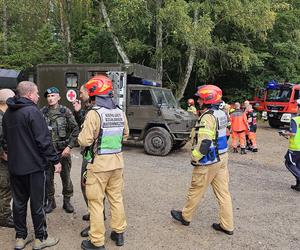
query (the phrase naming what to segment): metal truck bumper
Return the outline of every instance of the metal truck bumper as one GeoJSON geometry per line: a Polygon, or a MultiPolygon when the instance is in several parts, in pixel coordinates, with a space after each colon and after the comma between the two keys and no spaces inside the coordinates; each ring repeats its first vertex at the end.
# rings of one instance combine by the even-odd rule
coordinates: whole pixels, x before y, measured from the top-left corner
{"type": "Polygon", "coordinates": [[[290,123],[291,121],[291,114],[289,113],[284,113],[272,112],[268,112],[267,117],[267,119],[275,119],[283,123],[290,123]]]}

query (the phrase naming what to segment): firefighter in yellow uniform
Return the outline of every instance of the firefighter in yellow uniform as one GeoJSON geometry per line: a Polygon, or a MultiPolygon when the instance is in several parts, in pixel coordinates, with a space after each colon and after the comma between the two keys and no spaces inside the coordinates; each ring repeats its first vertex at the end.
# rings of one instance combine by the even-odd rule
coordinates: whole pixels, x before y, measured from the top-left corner
{"type": "Polygon", "coordinates": [[[115,242],[118,247],[124,245],[124,238],[123,234],[127,226],[124,209],[122,193],[124,184],[123,177],[123,168],[124,164],[122,152],[122,138],[127,139],[129,132],[128,125],[125,115],[121,109],[114,104],[112,97],[113,90],[111,80],[104,75],[98,75],[89,80],[85,85],[91,99],[95,99],[95,104],[92,109],[87,114],[78,138],[79,145],[85,147],[85,158],[88,162],[86,176],[86,194],[88,201],[88,208],[90,215],[90,227],[88,240],[83,240],[81,246],[83,250],[98,249],[105,249],[104,245],[105,237],[105,230],[103,212],[103,201],[105,195],[110,203],[111,216],[110,225],[112,229],[111,238],[115,242]]]}
{"type": "Polygon", "coordinates": [[[228,123],[227,116],[223,111],[218,108],[221,101],[222,95],[221,89],[213,85],[202,85],[195,94],[199,97],[198,102],[201,107],[205,106],[206,109],[199,119],[196,125],[196,134],[193,139],[192,156],[191,163],[194,167],[192,175],[191,185],[188,192],[187,199],[182,211],[178,210],[171,210],[171,216],[185,226],[189,225],[198,205],[202,199],[209,185],[211,184],[219,205],[220,213],[219,211],[220,222],[212,224],[213,229],[227,234],[232,236],[234,228],[231,196],[229,192],[229,175],[227,165],[228,161],[226,129],[228,123]]]}
{"type": "Polygon", "coordinates": [[[187,111],[192,113],[197,116],[197,110],[195,106],[194,99],[190,98],[190,100],[189,98],[187,102],[188,106],[187,111]]]}

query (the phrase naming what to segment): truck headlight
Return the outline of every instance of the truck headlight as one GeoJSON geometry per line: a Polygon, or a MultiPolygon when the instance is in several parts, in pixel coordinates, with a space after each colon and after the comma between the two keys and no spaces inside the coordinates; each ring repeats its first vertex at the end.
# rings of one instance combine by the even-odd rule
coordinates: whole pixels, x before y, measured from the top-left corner
{"type": "Polygon", "coordinates": [[[263,120],[267,120],[268,119],[267,114],[267,113],[268,112],[264,111],[262,113],[262,118],[263,120]]]}
{"type": "Polygon", "coordinates": [[[282,116],[280,121],[282,122],[286,122],[287,123],[291,122],[291,114],[287,113],[284,113],[282,116]]]}

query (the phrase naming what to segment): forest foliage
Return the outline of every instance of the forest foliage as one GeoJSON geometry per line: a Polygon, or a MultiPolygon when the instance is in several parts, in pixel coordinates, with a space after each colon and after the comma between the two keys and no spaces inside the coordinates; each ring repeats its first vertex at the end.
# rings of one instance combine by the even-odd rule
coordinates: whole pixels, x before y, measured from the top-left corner
{"type": "Polygon", "coordinates": [[[205,84],[218,84],[224,91],[225,100],[235,101],[250,98],[256,88],[261,87],[269,80],[300,82],[300,0],[0,0],[1,9],[0,18],[0,67],[19,69],[25,69],[43,63],[122,63],[126,58],[133,63],[138,63],[158,69],[161,73],[164,86],[171,88],[178,98],[183,100],[193,95],[198,85],[205,84]]]}

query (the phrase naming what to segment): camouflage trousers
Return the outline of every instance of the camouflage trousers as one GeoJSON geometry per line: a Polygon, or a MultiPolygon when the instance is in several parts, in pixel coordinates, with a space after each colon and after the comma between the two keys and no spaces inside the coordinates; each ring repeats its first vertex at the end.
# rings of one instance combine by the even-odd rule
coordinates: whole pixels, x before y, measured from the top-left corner
{"type": "Polygon", "coordinates": [[[11,204],[12,195],[11,197],[10,180],[8,169],[8,166],[6,162],[1,161],[0,164],[0,221],[5,220],[12,214],[11,207],[10,202],[11,204]]]}
{"type": "Polygon", "coordinates": [[[81,180],[80,178],[81,184],[81,189],[83,197],[87,206],[88,206],[88,201],[86,195],[86,188],[84,183],[83,176],[84,172],[88,169],[86,169],[87,167],[88,161],[83,158],[83,160],[81,170],[81,180]]]}
{"type": "MultiPolygon", "coordinates": [[[[60,162],[62,165],[62,170],[60,174],[61,179],[63,188],[62,191],[64,198],[69,198],[73,196],[73,185],[72,183],[70,174],[71,170],[71,157],[69,156],[70,157],[65,157],[61,158],[60,162]]],[[[55,170],[53,165],[52,164],[47,172],[47,195],[48,199],[53,199],[54,197],[55,192],[54,179],[54,170],[55,170]]]]}

